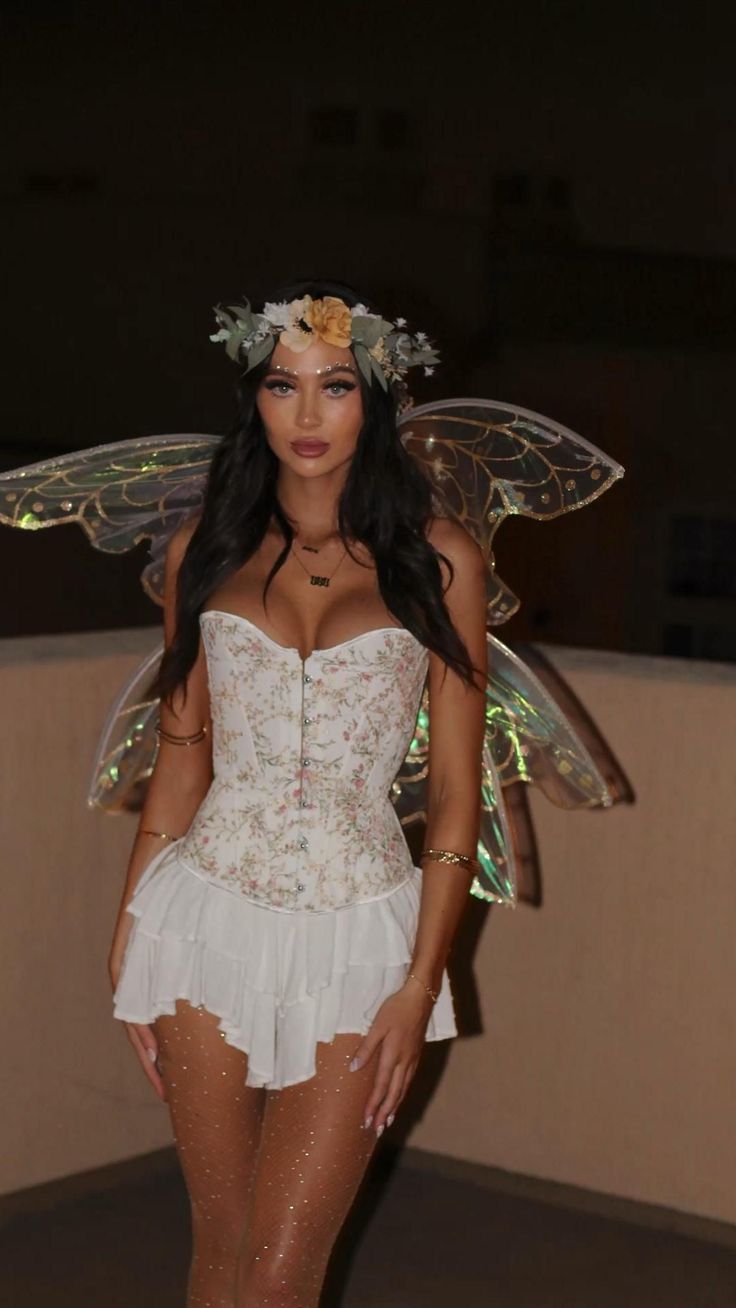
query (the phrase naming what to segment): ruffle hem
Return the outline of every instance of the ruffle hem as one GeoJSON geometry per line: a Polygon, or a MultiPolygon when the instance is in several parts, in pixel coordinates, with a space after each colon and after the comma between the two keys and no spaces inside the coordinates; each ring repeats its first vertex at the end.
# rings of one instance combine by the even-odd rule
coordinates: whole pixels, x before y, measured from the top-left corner
{"type": "MultiPolygon", "coordinates": [[[[177,858],[175,841],[156,854],[141,877],[127,910],[135,917],[114,995],[114,1018],[147,1025],[161,1014],[175,1014],[175,1000],[180,997],[217,1015],[225,1040],[249,1055],[245,1085],[277,1089],[307,1080],[316,1073],[316,1042],[331,1042],[338,1033],[366,1034],[381,1003],[403,985],[412,955],[420,903],[422,870],[416,865],[403,885],[380,898],[322,913],[274,911],[220,885],[177,858]]],[[[447,971],[425,1033],[432,1042],[458,1035],[447,971]]]]}

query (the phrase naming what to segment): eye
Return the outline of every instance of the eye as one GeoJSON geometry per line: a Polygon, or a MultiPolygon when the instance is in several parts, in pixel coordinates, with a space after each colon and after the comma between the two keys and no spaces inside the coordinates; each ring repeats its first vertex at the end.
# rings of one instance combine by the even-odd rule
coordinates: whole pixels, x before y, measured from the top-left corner
{"type": "Polygon", "coordinates": [[[338,380],[327,384],[325,389],[334,395],[342,395],[355,390],[355,385],[351,382],[338,380]]]}
{"type": "Polygon", "coordinates": [[[277,392],[283,395],[294,389],[288,381],[277,379],[264,382],[264,386],[268,391],[276,393],[277,392]]]}

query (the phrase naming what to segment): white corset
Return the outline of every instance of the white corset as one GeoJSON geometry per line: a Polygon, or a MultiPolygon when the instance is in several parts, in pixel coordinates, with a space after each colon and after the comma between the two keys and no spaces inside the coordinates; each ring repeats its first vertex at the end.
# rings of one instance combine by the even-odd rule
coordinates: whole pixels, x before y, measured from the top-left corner
{"type": "Polygon", "coordinates": [[[206,654],[212,718],[213,781],[185,835],[177,843],[177,857],[208,878],[268,907],[284,910],[325,911],[386,896],[409,878],[414,864],[390,796],[391,785],[409,749],[428,668],[428,649],[405,627],[380,628],[302,658],[298,649],[279,645],[246,618],[214,609],[200,614],[200,626],[206,654]]]}

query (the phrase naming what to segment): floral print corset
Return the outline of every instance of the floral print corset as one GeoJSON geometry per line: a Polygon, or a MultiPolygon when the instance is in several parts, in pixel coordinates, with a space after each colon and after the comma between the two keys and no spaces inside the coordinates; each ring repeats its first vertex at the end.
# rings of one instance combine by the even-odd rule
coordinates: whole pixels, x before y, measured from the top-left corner
{"type": "Polygon", "coordinates": [[[177,856],[196,871],[258,903],[281,910],[325,911],[385,896],[409,878],[414,864],[389,792],[413,736],[428,667],[428,651],[411,632],[402,627],[379,628],[330,648],[314,650],[305,660],[296,648],[280,646],[246,618],[219,610],[206,610],[199,616],[206,657],[212,716],[213,780],[186,834],[176,843],[177,856]]]}

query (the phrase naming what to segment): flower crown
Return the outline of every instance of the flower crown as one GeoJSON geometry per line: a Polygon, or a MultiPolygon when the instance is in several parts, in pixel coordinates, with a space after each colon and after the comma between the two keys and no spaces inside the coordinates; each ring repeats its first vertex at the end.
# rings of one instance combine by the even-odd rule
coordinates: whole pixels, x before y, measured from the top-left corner
{"type": "Polygon", "coordinates": [[[219,305],[213,309],[220,329],[209,337],[212,342],[226,342],[226,352],[232,360],[244,359],[246,372],[267,358],[274,348],[277,340],[293,352],[301,352],[317,339],[340,348],[352,347],[359,368],[368,383],[376,376],[385,391],[389,380],[400,381],[409,367],[424,365],[424,374],[430,376],[439,357],[423,331],[412,335],[405,331],[406,320],[401,317],[390,323],[361,304],[350,307],[342,299],[330,296],[315,300],[308,296],[288,302],[266,303],[262,313],[252,313],[248,300],[241,306],[228,306],[230,313],[219,305]]]}

